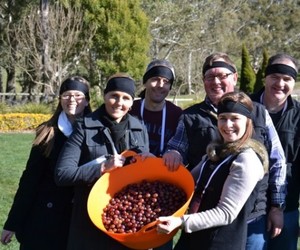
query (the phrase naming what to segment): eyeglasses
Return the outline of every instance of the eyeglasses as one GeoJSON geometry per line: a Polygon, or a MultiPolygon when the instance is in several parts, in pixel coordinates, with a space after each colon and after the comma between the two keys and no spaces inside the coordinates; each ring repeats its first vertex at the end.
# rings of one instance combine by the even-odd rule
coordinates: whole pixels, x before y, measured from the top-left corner
{"type": "Polygon", "coordinates": [[[223,73],[215,75],[210,75],[204,76],[204,80],[210,82],[214,81],[216,77],[219,81],[220,81],[224,80],[228,78],[228,76],[232,75],[234,73],[224,73],[222,74],[223,73]]]}
{"type": "Polygon", "coordinates": [[[85,95],[77,94],[70,95],[72,94],[67,94],[65,95],[61,95],[61,99],[64,100],[70,100],[73,96],[76,101],[78,100],[81,100],[85,98],[85,95]]]}

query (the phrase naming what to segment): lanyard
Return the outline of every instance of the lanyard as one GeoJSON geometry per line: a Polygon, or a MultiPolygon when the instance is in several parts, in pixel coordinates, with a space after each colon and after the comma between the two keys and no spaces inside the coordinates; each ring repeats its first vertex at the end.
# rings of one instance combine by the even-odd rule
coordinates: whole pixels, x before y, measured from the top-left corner
{"type": "MultiPolygon", "coordinates": [[[[160,147],[160,153],[162,153],[164,149],[165,130],[166,116],[166,103],[164,103],[164,106],[162,112],[162,122],[161,126],[162,126],[161,130],[160,147]]],[[[141,102],[140,113],[142,121],[143,125],[144,123],[144,117],[143,119],[144,112],[145,102],[144,98],[141,102]]]]}
{"type": "MultiPolygon", "coordinates": [[[[206,191],[206,190],[208,187],[213,177],[223,164],[224,164],[230,160],[233,156],[234,155],[230,155],[228,156],[218,165],[217,166],[212,173],[209,178],[200,196],[200,200],[201,200],[206,191]]],[[[204,168],[208,160],[208,158],[202,165],[202,167],[201,167],[199,176],[197,180],[195,190],[197,187],[199,182],[204,168]]]]}

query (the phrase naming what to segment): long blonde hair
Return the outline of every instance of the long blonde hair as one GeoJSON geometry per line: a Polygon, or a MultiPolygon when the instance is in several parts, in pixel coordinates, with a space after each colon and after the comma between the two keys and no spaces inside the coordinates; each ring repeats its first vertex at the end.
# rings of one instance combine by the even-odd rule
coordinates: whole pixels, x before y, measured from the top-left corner
{"type": "MultiPolygon", "coordinates": [[[[34,147],[35,146],[39,145],[43,146],[43,154],[47,157],[49,156],[53,148],[55,138],[54,137],[55,133],[55,129],[59,128],[58,127],[58,120],[59,116],[63,109],[62,108],[60,99],[57,107],[54,113],[51,118],[47,121],[38,126],[36,130],[36,136],[33,142],[34,147]]],[[[90,85],[88,81],[82,77],[78,76],[74,76],[68,78],[64,80],[64,82],[68,80],[74,80],[80,82],[88,87],[89,90],[90,86],[90,85]]],[[[91,109],[90,104],[89,104],[85,107],[84,111],[84,115],[90,113],[91,109]]]]}

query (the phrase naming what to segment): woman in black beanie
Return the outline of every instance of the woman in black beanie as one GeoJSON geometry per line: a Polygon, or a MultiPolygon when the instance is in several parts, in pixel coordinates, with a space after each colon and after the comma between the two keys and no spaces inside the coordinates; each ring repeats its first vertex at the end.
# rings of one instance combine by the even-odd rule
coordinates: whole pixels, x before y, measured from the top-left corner
{"type": "Polygon", "coordinates": [[[59,94],[59,101],[56,109],[51,118],[38,126],[36,130],[36,136],[33,142],[29,157],[25,168],[20,179],[18,189],[15,195],[13,203],[6,221],[4,224],[1,236],[1,242],[6,245],[11,241],[13,235],[15,234],[22,250],[36,250],[40,249],[47,250],[66,250],[72,206],[73,187],[58,187],[54,181],[54,170],[59,153],[65,142],[72,132],[74,123],[76,119],[91,112],[91,108],[89,104],[89,82],[81,76],[72,76],[63,81],[60,87],[59,94]]]}
{"type": "Polygon", "coordinates": [[[133,79],[126,74],[120,73],[114,75],[109,78],[104,92],[104,104],[95,111],[77,123],[74,133],[67,142],[61,153],[56,169],[55,178],[58,185],[75,187],[74,206],[68,245],[68,250],[90,250],[97,249],[110,250],[128,249],[99,230],[91,221],[88,215],[87,208],[87,201],[89,193],[93,185],[105,172],[109,172],[116,168],[123,166],[126,159],[120,154],[126,150],[133,150],[139,153],[145,153],[149,152],[149,148],[148,135],[145,127],[135,118],[127,114],[133,103],[135,88],[135,83],[133,79]],[[85,164],[101,156],[103,156],[104,161],[100,163],[88,165],[85,164]],[[86,165],[82,168],[82,164],[86,165]]]}

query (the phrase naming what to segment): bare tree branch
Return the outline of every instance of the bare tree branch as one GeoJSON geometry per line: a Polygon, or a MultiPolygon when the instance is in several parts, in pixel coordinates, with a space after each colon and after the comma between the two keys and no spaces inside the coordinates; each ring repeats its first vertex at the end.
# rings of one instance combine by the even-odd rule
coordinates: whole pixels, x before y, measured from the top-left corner
{"type": "Polygon", "coordinates": [[[35,7],[31,8],[28,14],[21,19],[18,25],[14,26],[13,31],[18,42],[16,53],[18,59],[16,63],[17,67],[26,73],[35,85],[45,87],[45,94],[56,94],[61,80],[67,76],[70,72],[76,68],[76,64],[82,57],[86,55],[91,40],[94,34],[95,30],[91,24],[90,30],[84,30],[87,35],[83,36],[83,15],[80,9],[66,9],[57,3],[49,7],[48,20],[43,22],[46,13],[41,14],[39,9],[35,7]]]}

